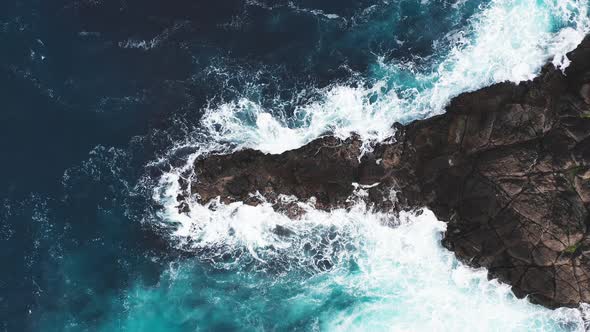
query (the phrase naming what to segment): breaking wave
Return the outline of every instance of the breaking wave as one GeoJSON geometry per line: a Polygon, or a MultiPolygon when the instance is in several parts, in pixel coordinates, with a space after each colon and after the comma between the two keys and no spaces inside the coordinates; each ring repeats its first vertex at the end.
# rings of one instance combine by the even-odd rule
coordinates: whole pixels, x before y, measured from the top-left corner
{"type": "MultiPolygon", "coordinates": [[[[541,66],[550,60],[558,67],[564,68],[569,64],[565,54],[577,46],[589,29],[588,4],[586,0],[565,1],[507,0],[494,0],[468,21],[469,25],[460,30],[450,31],[443,39],[434,42],[434,56],[430,60],[419,59],[400,62],[386,62],[384,57],[379,57],[372,71],[372,77],[356,79],[348,84],[331,85],[321,90],[313,101],[301,104],[292,105],[293,111],[291,115],[266,107],[261,103],[246,96],[209,108],[201,122],[212,140],[234,144],[239,148],[249,147],[272,153],[278,153],[301,146],[327,132],[344,138],[354,131],[368,140],[380,141],[391,135],[391,125],[395,122],[406,122],[442,113],[450,99],[464,92],[471,91],[502,81],[518,82],[531,79],[540,71],[541,66]]],[[[277,109],[283,109],[285,101],[277,100],[275,104],[277,109]]]]}
{"type": "MultiPolygon", "coordinates": [[[[224,279],[229,287],[257,289],[257,292],[217,292],[209,289],[212,301],[228,308],[228,315],[243,317],[243,327],[254,329],[301,328],[307,330],[397,330],[500,331],[507,330],[532,331],[585,330],[586,308],[549,310],[515,297],[508,286],[487,278],[487,270],[466,267],[440,244],[446,226],[428,210],[402,213],[399,217],[369,211],[360,203],[349,210],[317,211],[310,202],[299,202],[287,196],[307,212],[301,220],[293,221],[264,204],[254,207],[238,203],[226,205],[213,201],[204,206],[192,201],[190,213],[178,213],[176,196],[180,191],[178,179],[191,169],[194,158],[211,153],[227,153],[237,149],[254,148],[270,153],[278,153],[299,147],[326,133],[344,137],[357,132],[368,144],[391,136],[393,122],[404,123],[442,113],[449,100],[458,94],[503,81],[519,82],[533,78],[548,60],[561,69],[568,66],[566,53],[575,47],[589,30],[588,3],[584,0],[493,0],[481,8],[462,29],[452,31],[433,44],[433,55],[427,58],[394,60],[378,55],[369,76],[353,75],[354,79],[315,90],[312,98],[279,99],[264,103],[245,94],[221,103],[211,103],[197,129],[170,151],[170,155],[188,148],[193,152],[181,166],[176,166],[162,176],[153,192],[153,199],[163,206],[158,218],[168,227],[172,226],[171,238],[179,248],[197,255],[198,261],[232,274],[224,279]]],[[[141,313],[145,299],[157,306],[158,298],[171,296],[190,287],[196,268],[192,260],[180,266],[171,267],[166,276],[167,288],[130,296],[130,322],[141,313]]],[[[153,164],[168,162],[165,157],[153,164]]]]}

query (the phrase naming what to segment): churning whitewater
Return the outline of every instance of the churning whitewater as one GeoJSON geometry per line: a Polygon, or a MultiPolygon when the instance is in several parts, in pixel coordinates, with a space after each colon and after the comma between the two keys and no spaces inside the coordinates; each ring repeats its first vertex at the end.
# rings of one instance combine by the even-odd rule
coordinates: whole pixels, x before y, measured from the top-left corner
{"type": "Polygon", "coordinates": [[[347,209],[320,210],[313,203],[289,195],[280,198],[306,212],[295,221],[265,201],[257,206],[214,199],[204,204],[188,194],[184,185],[198,185],[199,169],[194,169],[195,159],[252,148],[272,155],[300,147],[325,134],[345,138],[356,132],[363,140],[358,156],[371,152],[377,142],[391,140],[394,122],[406,123],[442,114],[453,96],[504,81],[518,82],[536,77],[548,61],[563,69],[570,64],[566,56],[590,31],[590,0],[217,0],[25,1],[0,1],[0,38],[4,47],[0,54],[1,138],[0,195],[0,331],[503,331],[584,331],[590,329],[590,307],[548,309],[515,297],[508,285],[487,278],[487,270],[470,268],[440,244],[448,225],[426,209],[399,213],[375,212],[362,201],[370,189],[353,183],[347,209]]]}
{"type": "MultiPolygon", "coordinates": [[[[210,140],[226,143],[242,148],[249,147],[272,153],[278,153],[299,147],[327,132],[342,137],[346,137],[353,131],[367,140],[381,141],[391,135],[391,126],[395,121],[404,123],[441,113],[451,98],[459,94],[503,81],[519,82],[533,78],[548,59],[561,69],[569,64],[565,54],[579,44],[590,26],[587,1],[571,1],[493,0],[472,17],[465,28],[450,31],[440,40],[435,41],[435,53],[427,64],[417,60],[398,63],[385,63],[382,57],[374,64],[371,77],[362,80],[328,86],[317,93],[319,97],[310,102],[292,105],[294,112],[290,117],[280,112],[286,101],[276,100],[273,108],[266,108],[248,96],[252,91],[247,91],[241,97],[207,110],[202,124],[210,140]]],[[[260,88],[255,86],[248,89],[260,88]]]]}
{"type": "MultiPolygon", "coordinates": [[[[259,86],[249,85],[233,100],[210,104],[197,130],[189,130],[187,140],[178,143],[169,155],[188,149],[194,151],[184,166],[176,167],[161,177],[152,197],[166,208],[158,214],[163,224],[173,229],[170,238],[180,248],[195,255],[198,260],[223,271],[220,283],[227,293],[210,289],[207,296],[221,306],[230,306],[231,315],[239,315],[245,328],[257,330],[295,328],[306,330],[487,331],[585,331],[588,308],[549,310],[515,297],[508,286],[487,278],[487,272],[466,267],[440,244],[446,226],[429,211],[402,213],[400,217],[368,211],[361,202],[349,210],[320,211],[313,209],[313,202],[296,202],[307,212],[301,220],[294,221],[274,211],[269,203],[254,207],[239,203],[226,205],[215,201],[203,206],[193,201],[190,213],[178,214],[176,196],[180,191],[177,179],[192,167],[195,158],[212,153],[228,153],[237,149],[252,148],[271,153],[278,153],[299,147],[326,133],[344,137],[357,132],[365,141],[364,149],[391,136],[393,122],[406,122],[440,114],[453,96],[498,82],[507,81],[519,82],[533,78],[547,60],[564,69],[568,65],[567,52],[575,48],[590,28],[587,0],[493,0],[479,8],[466,25],[448,32],[443,38],[435,41],[435,52],[427,59],[409,59],[397,63],[379,55],[368,77],[353,76],[351,81],[336,83],[314,91],[313,98],[289,100],[276,99],[262,103],[254,97],[259,86]],[[248,286],[246,291],[228,291],[240,282],[248,286]]],[[[151,297],[168,297],[189,289],[198,264],[192,261],[173,266],[166,272],[167,287],[163,294],[140,295],[151,297]]],[[[141,315],[142,306],[131,308],[130,316],[141,315]]],[[[466,2],[459,1],[454,5],[459,12],[466,2]]],[[[166,163],[168,159],[163,158],[153,164],[166,163]]],[[[282,199],[297,201],[293,196],[282,199]]],[[[364,195],[360,188],[355,195],[364,195]]]]}

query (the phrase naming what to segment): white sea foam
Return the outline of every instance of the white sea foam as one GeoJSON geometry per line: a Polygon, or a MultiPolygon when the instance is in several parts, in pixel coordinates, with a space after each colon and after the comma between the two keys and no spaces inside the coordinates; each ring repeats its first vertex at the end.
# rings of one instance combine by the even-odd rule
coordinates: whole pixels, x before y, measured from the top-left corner
{"type": "MultiPolygon", "coordinates": [[[[168,217],[182,223],[176,234],[183,248],[200,252],[200,258],[221,268],[242,271],[247,265],[251,271],[263,272],[266,287],[271,287],[275,279],[293,278],[293,271],[302,271],[311,276],[300,284],[301,289],[295,298],[286,299],[292,311],[320,315],[318,325],[321,330],[340,331],[474,331],[584,331],[583,312],[575,309],[549,310],[515,297],[508,286],[494,280],[488,282],[486,269],[472,269],[457,261],[453,253],[442,247],[441,241],[446,225],[427,210],[422,213],[403,213],[397,218],[389,214],[368,212],[364,204],[359,204],[348,210],[339,209],[329,212],[315,210],[311,204],[298,203],[307,213],[299,220],[294,221],[274,211],[269,203],[254,207],[239,202],[227,205],[219,204],[205,206],[194,204],[189,214],[180,216],[175,208],[167,210],[168,217]],[[330,302],[334,291],[359,300],[344,307],[321,305],[330,302]]],[[[175,200],[172,195],[163,200],[175,200]]]]}
{"type": "Polygon", "coordinates": [[[174,236],[181,247],[199,252],[210,262],[237,269],[242,259],[255,260],[261,270],[273,264],[283,266],[284,271],[299,269],[322,275],[318,280],[312,278],[302,285],[301,296],[292,305],[308,306],[315,301],[328,300],[330,289],[339,287],[353,296],[370,299],[341,310],[325,313],[317,327],[332,330],[391,330],[393,326],[400,331],[435,330],[461,331],[486,330],[584,330],[581,310],[563,309],[552,311],[515,298],[508,286],[488,280],[486,270],[475,270],[462,265],[439,242],[446,226],[427,211],[420,216],[406,213],[398,220],[386,214],[371,213],[361,204],[350,210],[317,211],[309,204],[299,203],[307,212],[302,220],[293,221],[274,211],[268,203],[255,207],[237,203],[226,205],[214,203],[204,206],[192,202],[190,214],[178,214],[175,197],[180,190],[177,179],[198,155],[225,147],[227,151],[249,147],[272,153],[296,148],[327,132],[344,138],[354,131],[367,140],[381,140],[391,135],[391,124],[395,121],[405,122],[441,113],[451,98],[461,93],[506,80],[517,82],[534,77],[545,62],[551,59],[557,67],[565,68],[568,64],[565,54],[579,43],[589,28],[587,0],[493,0],[474,17],[465,31],[455,31],[435,46],[446,57],[430,70],[417,69],[408,63],[380,63],[379,78],[371,84],[335,85],[320,91],[321,98],[296,107],[294,115],[287,117],[245,97],[208,109],[202,120],[201,134],[198,142],[184,142],[181,146],[196,145],[198,150],[184,168],[176,168],[162,177],[153,198],[163,204],[162,219],[176,224],[174,236]],[[359,266],[356,273],[346,272],[345,263],[351,259],[359,266]],[[318,255],[304,258],[311,247],[318,255]],[[227,255],[234,258],[228,264],[227,255]]]}
{"type": "Polygon", "coordinates": [[[118,43],[119,47],[127,49],[140,49],[145,51],[150,50],[157,47],[160,43],[161,42],[157,37],[150,40],[144,40],[128,39],[124,41],[118,43]]]}
{"type": "Polygon", "coordinates": [[[542,65],[551,59],[555,65],[564,68],[569,64],[565,54],[577,46],[590,27],[587,0],[550,1],[522,0],[494,0],[471,20],[471,24],[462,31],[455,31],[445,39],[435,43],[435,48],[446,54],[445,59],[429,70],[418,70],[410,63],[380,63],[379,73],[382,78],[367,87],[363,84],[330,86],[324,89],[319,100],[298,106],[292,117],[278,116],[275,110],[267,109],[246,97],[209,109],[203,119],[203,124],[210,129],[214,140],[238,143],[238,148],[249,147],[272,153],[277,153],[298,147],[327,132],[344,137],[355,131],[367,140],[381,140],[392,134],[391,127],[394,121],[405,122],[441,113],[452,97],[498,82],[507,81],[518,82],[531,79],[538,73],[542,65]],[[393,90],[387,86],[387,81],[395,81],[393,90]]]}

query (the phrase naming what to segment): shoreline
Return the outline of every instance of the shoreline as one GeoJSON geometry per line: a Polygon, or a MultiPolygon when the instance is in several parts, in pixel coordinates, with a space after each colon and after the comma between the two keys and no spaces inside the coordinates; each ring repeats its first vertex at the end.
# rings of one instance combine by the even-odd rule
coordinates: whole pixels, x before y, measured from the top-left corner
{"type": "Polygon", "coordinates": [[[576,49],[568,54],[571,63],[564,73],[547,63],[535,80],[514,84],[506,81],[452,98],[444,114],[404,125],[396,124],[394,143],[378,143],[373,152],[357,159],[362,140],[354,135],[344,141],[330,136],[319,138],[298,149],[275,155],[248,149],[225,155],[212,155],[195,161],[197,183],[179,180],[183,193],[178,196],[179,210],[185,213],[190,211],[186,198],[197,197],[202,204],[219,196],[223,203],[241,201],[255,206],[261,202],[250,194],[258,192],[279,211],[296,220],[302,213],[295,204],[281,203],[279,195],[294,195],[302,201],[314,199],[316,208],[324,210],[345,207],[354,190],[353,183],[367,187],[366,203],[379,211],[398,211],[427,207],[449,226],[442,243],[461,260],[474,267],[487,267],[489,278],[497,278],[510,285],[517,297],[529,296],[532,302],[551,308],[576,306],[582,302],[590,302],[590,152],[590,35],[576,49]],[[390,194],[392,190],[398,193],[394,198],[390,194]]]}

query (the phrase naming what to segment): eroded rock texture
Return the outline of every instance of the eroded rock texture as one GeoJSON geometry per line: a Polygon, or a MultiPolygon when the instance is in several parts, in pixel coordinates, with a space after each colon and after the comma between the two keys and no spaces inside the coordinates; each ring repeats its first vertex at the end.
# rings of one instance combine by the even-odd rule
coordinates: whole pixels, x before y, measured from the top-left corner
{"type": "Polygon", "coordinates": [[[380,210],[430,207],[440,219],[449,222],[444,244],[470,265],[487,267],[491,276],[511,284],[517,296],[529,295],[533,301],[549,307],[576,306],[580,302],[590,302],[590,240],[588,236],[590,196],[590,37],[568,56],[572,62],[565,74],[548,64],[536,80],[519,84],[503,83],[459,96],[451,101],[445,114],[403,126],[396,123],[397,133],[394,142],[378,145],[373,153],[358,160],[361,141],[354,136],[344,141],[331,137],[320,138],[299,149],[276,155],[267,155],[257,151],[245,150],[229,155],[216,155],[195,161],[196,183],[182,182],[187,194],[179,196],[180,209],[186,211],[185,197],[192,194],[206,202],[218,196],[225,202],[238,201],[259,204],[250,194],[258,192],[294,218],[299,212],[294,208],[277,203],[278,194],[294,195],[303,200],[315,197],[318,208],[346,207],[347,200],[354,190],[352,183],[366,185],[379,184],[368,190],[367,203],[380,210]],[[389,196],[392,188],[398,192],[396,199],[389,196]]]}

